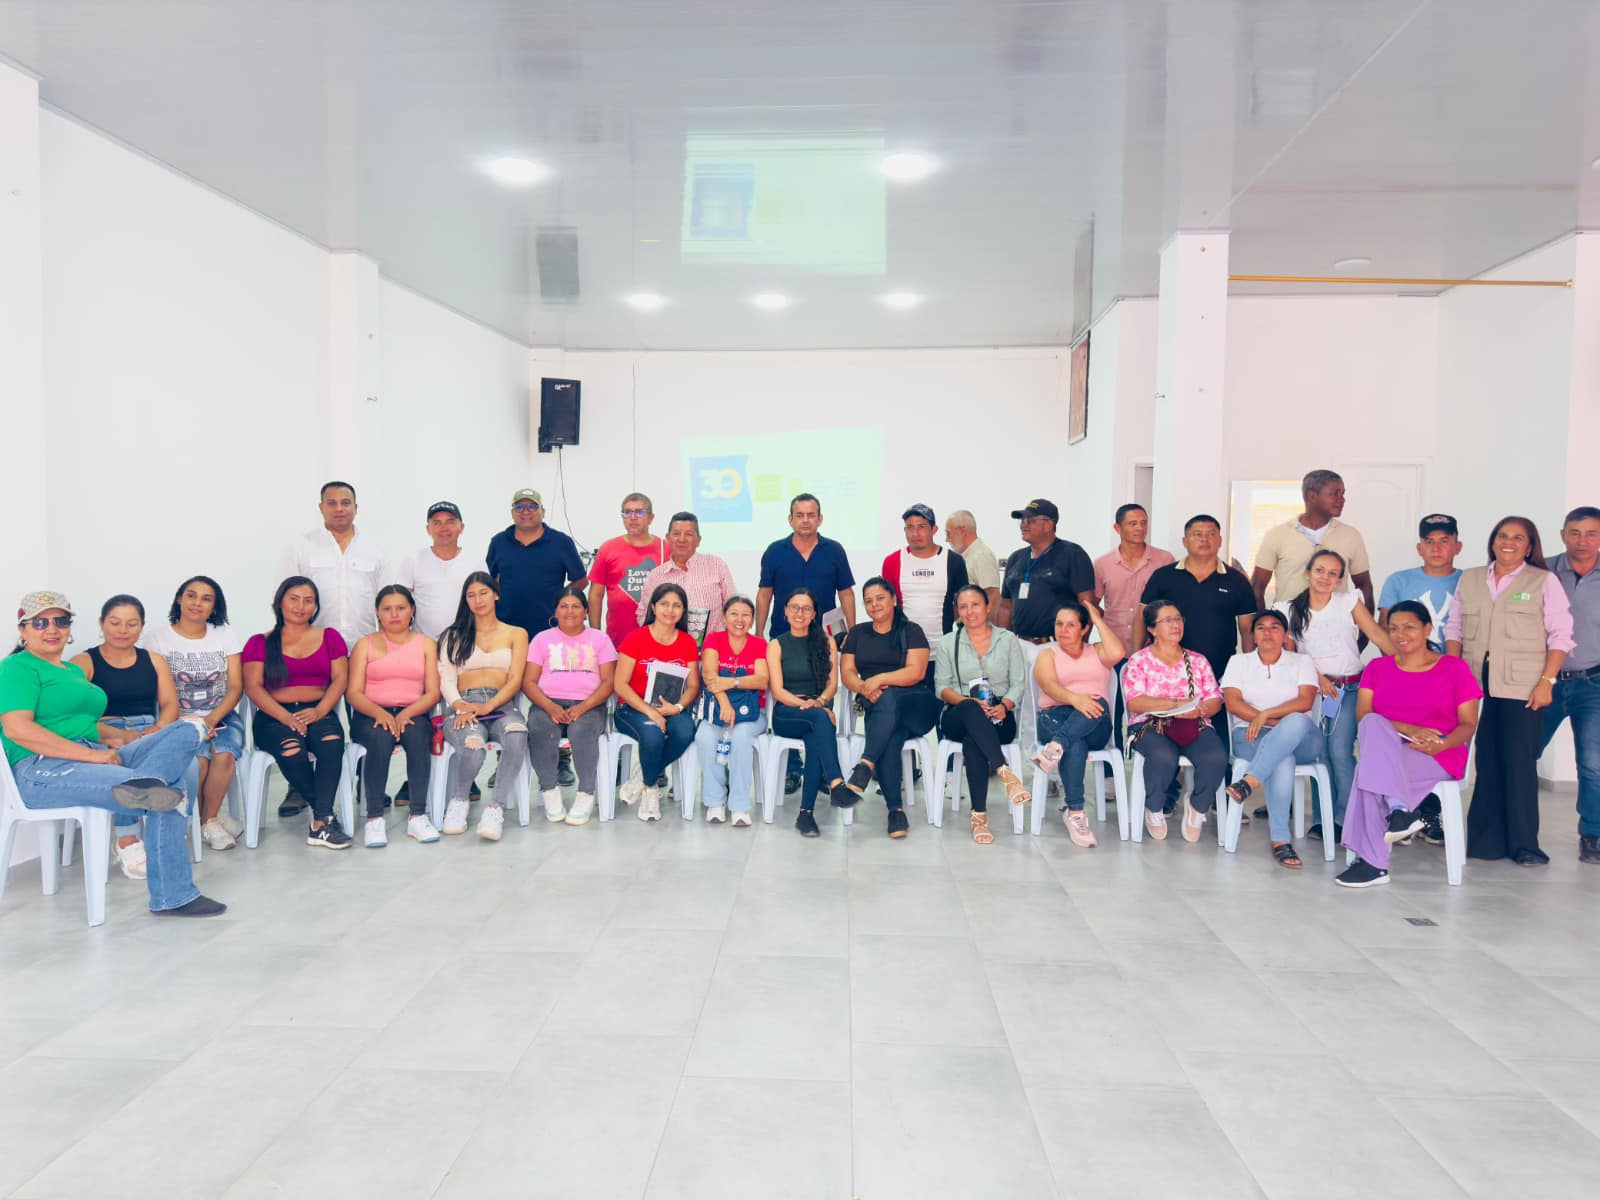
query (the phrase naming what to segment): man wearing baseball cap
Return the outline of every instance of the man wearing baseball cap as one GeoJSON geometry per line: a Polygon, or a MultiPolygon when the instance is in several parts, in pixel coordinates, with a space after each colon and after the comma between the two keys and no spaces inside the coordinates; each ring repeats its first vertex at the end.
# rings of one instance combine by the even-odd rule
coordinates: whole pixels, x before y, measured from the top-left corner
{"type": "MultiPolygon", "coordinates": [[[[916,503],[907,508],[902,515],[906,548],[888,554],[883,561],[881,573],[893,586],[909,620],[921,627],[931,646],[937,646],[939,639],[953,628],[955,618],[954,595],[969,582],[965,561],[961,554],[948,552],[934,542],[937,526],[934,510],[926,504],[916,503]]],[[[933,665],[930,660],[928,678],[931,687],[933,665]]]]}
{"type": "Polygon", "coordinates": [[[1035,499],[1010,515],[1019,521],[1024,547],[1007,558],[996,625],[1011,629],[1019,638],[1041,644],[1053,639],[1055,613],[1061,604],[1074,598],[1089,606],[1095,605],[1093,562],[1079,545],[1056,537],[1059,509],[1048,499],[1035,499]]]}
{"type": "Polygon", "coordinates": [[[1444,633],[1458,585],[1463,572],[1455,567],[1455,560],[1461,549],[1456,518],[1437,512],[1420,519],[1417,550],[1423,565],[1396,572],[1387,578],[1381,591],[1379,623],[1386,623],[1388,611],[1401,601],[1414,600],[1423,604],[1431,614],[1434,623],[1429,645],[1437,652],[1444,652],[1444,633]]]}
{"type": "Polygon", "coordinates": [[[497,578],[500,592],[497,612],[501,620],[522,627],[531,637],[551,626],[555,602],[564,586],[585,584],[585,569],[573,538],[545,524],[541,493],[526,487],[515,492],[511,501],[513,524],[491,539],[486,558],[489,573],[497,578]]]}
{"type": "Polygon", "coordinates": [[[416,602],[416,628],[435,641],[453,621],[457,612],[466,577],[473,572],[487,570],[483,556],[465,552],[458,543],[464,524],[460,508],[450,500],[438,500],[427,508],[426,528],[432,544],[400,563],[397,575],[398,582],[412,591],[416,602]]]}

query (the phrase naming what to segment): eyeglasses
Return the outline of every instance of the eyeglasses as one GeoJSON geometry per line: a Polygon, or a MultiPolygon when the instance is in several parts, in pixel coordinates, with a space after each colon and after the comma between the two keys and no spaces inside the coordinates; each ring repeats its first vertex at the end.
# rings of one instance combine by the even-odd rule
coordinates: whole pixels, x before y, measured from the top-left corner
{"type": "Polygon", "coordinates": [[[650,510],[639,508],[626,508],[621,510],[621,515],[625,518],[635,518],[650,515],[650,510]]]}
{"type": "Polygon", "coordinates": [[[1184,624],[1184,618],[1181,616],[1167,616],[1158,619],[1155,623],[1159,625],[1162,624],[1176,624],[1180,625],[1184,624]]]}
{"type": "Polygon", "coordinates": [[[33,630],[39,632],[47,631],[52,625],[58,629],[69,629],[73,623],[74,619],[73,615],[63,615],[54,617],[34,617],[26,623],[33,630]]]}
{"type": "Polygon", "coordinates": [[[512,506],[514,512],[520,512],[524,513],[538,511],[540,505],[529,502],[523,502],[512,506]]]}

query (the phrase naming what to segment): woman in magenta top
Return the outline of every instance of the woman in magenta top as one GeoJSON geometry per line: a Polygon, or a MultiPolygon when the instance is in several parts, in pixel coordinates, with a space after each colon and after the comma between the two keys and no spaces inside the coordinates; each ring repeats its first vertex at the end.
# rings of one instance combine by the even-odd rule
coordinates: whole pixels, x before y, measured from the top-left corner
{"type": "Polygon", "coordinates": [[[742,595],[733,595],[722,605],[722,629],[707,634],[701,656],[701,670],[706,698],[695,740],[701,770],[702,792],[708,822],[718,823],[727,819],[731,810],[733,826],[750,826],[753,751],[756,738],[766,728],[764,708],[769,675],[766,657],[767,641],[751,632],[756,616],[753,603],[742,595]],[[717,747],[726,741],[728,749],[719,763],[717,747]]]}
{"type": "Polygon", "coordinates": [[[1180,756],[1187,756],[1194,765],[1193,790],[1185,800],[1181,830],[1186,841],[1197,841],[1227,769],[1228,756],[1209,719],[1222,708],[1223,696],[1207,659],[1181,646],[1185,623],[1178,606],[1164,600],[1146,604],[1142,616],[1153,643],[1130,657],[1122,678],[1135,748],[1143,758],[1147,831],[1158,840],[1167,836],[1163,809],[1166,790],[1178,773],[1180,756]]]}
{"type": "Polygon", "coordinates": [[[1419,601],[1403,601],[1390,608],[1386,628],[1395,655],[1370,661],[1362,673],[1357,702],[1358,734],[1360,750],[1343,831],[1343,844],[1358,857],[1335,881],[1342,886],[1359,888],[1388,883],[1390,844],[1414,835],[1438,809],[1438,801],[1429,795],[1438,783],[1465,776],[1469,745],[1477,728],[1482,690],[1470,666],[1458,657],[1439,654],[1430,648],[1431,616],[1419,601]]]}
{"type": "Polygon", "coordinates": [[[245,693],[256,709],[252,727],[256,746],[270,753],[292,789],[310,800],[312,818],[307,840],[310,846],[343,850],[351,841],[332,811],[342,769],[344,734],[334,710],[345,692],[348,678],[348,650],[337,630],[313,625],[320,610],[320,595],[314,582],[303,576],[292,576],[279,585],[272,604],[276,622],[269,634],[251,636],[241,654],[245,693]]]}
{"type": "Polygon", "coordinates": [[[627,804],[638,800],[638,817],[645,821],[661,819],[656,784],[662,770],[677,760],[694,743],[695,721],[689,710],[699,690],[699,649],[687,626],[688,603],[684,589],[671,583],[659,585],[648,601],[644,625],[626,636],[618,650],[616,678],[617,707],[615,714],[617,729],[637,742],[641,780],[630,779],[618,794],[627,804]],[[651,662],[682,664],[688,671],[678,698],[649,703],[648,675],[651,662]]]}
{"type": "Polygon", "coordinates": [[[391,757],[397,748],[405,754],[409,804],[407,836],[420,842],[436,842],[440,835],[427,816],[432,734],[431,712],[441,696],[436,644],[414,628],[416,608],[412,592],[397,583],[379,590],[375,602],[379,631],[361,638],[351,654],[346,702],[350,705],[350,738],[365,748],[362,776],[366,804],[365,845],[378,848],[387,844],[384,810],[391,757]]]}

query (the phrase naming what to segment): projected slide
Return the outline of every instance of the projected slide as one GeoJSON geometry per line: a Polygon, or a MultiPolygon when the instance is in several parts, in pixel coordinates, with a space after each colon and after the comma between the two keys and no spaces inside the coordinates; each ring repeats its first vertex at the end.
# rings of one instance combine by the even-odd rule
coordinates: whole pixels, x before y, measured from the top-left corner
{"type": "Polygon", "coordinates": [[[760,550],[787,533],[788,501],[799,492],[810,492],[821,500],[824,520],[821,532],[849,547],[876,545],[883,441],[882,426],[686,439],[681,444],[686,508],[698,514],[707,548],[718,553],[760,550]]]}
{"type": "Polygon", "coordinates": [[[687,139],[681,253],[682,262],[798,266],[838,274],[882,274],[886,269],[884,181],[878,166],[884,150],[879,136],[729,136],[692,135],[687,139]]]}

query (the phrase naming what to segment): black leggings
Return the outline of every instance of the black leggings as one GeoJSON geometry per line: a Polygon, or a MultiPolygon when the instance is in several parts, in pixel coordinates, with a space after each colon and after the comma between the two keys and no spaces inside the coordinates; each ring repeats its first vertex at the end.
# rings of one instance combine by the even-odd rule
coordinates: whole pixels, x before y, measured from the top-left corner
{"type": "Polygon", "coordinates": [[[862,757],[873,764],[874,773],[890,811],[903,807],[901,751],[908,739],[925,735],[935,724],[938,702],[931,691],[919,683],[909,687],[887,687],[874,705],[863,700],[865,711],[865,742],[862,757]]]}
{"type": "Polygon", "coordinates": [[[989,777],[1005,762],[1001,746],[1015,741],[1017,734],[1015,714],[1008,711],[1003,721],[998,724],[993,723],[977,702],[963,702],[943,709],[939,729],[941,738],[961,742],[963,749],[963,760],[972,812],[986,813],[986,795],[989,777]]]}
{"type": "MultiPolygon", "coordinates": [[[[403,750],[406,760],[410,815],[425,814],[431,765],[432,723],[426,715],[414,717],[397,740],[367,715],[352,709],[350,716],[350,739],[365,748],[366,755],[361,769],[367,818],[381,817],[389,772],[390,757],[397,746],[403,750]]],[[[385,707],[390,715],[397,716],[405,706],[385,707]]]]}
{"type": "MultiPolygon", "coordinates": [[[[332,814],[341,772],[344,743],[343,727],[332,712],[311,723],[305,736],[258,709],[252,725],[255,745],[271,754],[292,790],[308,799],[314,820],[326,822],[332,814]]],[[[316,707],[314,701],[279,702],[288,711],[297,712],[316,707]]]]}

